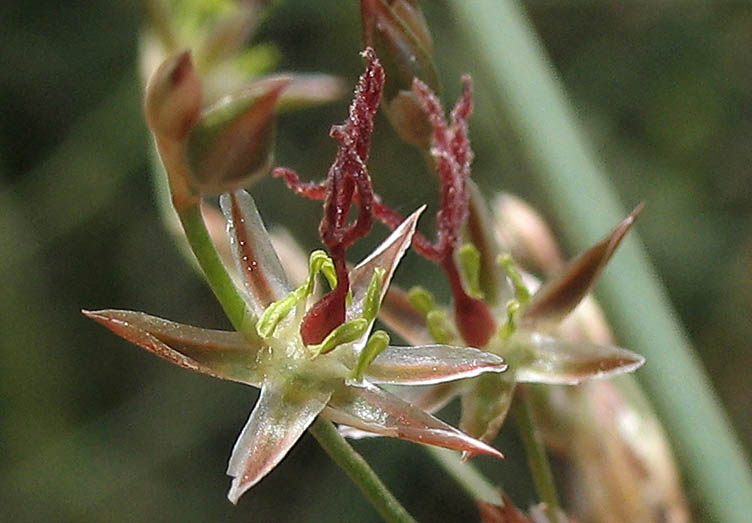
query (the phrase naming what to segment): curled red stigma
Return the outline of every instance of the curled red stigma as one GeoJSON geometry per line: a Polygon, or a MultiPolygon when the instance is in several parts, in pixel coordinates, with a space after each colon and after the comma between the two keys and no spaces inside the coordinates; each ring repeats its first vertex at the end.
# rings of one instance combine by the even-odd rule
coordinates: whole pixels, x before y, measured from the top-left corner
{"type": "Polygon", "coordinates": [[[345,321],[345,302],[349,285],[349,281],[345,258],[346,249],[358,239],[367,235],[372,227],[374,196],[370,177],[366,165],[368,158],[374,118],[380,102],[385,78],[383,69],[371,48],[366,48],[362,54],[366,61],[366,69],[359,79],[349,111],[348,117],[343,124],[333,126],[329,135],[338,142],[338,151],[324,183],[302,182],[295,171],[283,168],[274,170],[274,176],[283,177],[289,186],[299,193],[315,199],[324,199],[324,212],[319,228],[319,234],[334,262],[338,280],[337,288],[326,295],[308,311],[301,325],[301,335],[305,344],[319,344],[332,330],[345,321]],[[357,218],[348,224],[348,217],[354,202],[359,206],[357,218]]]}
{"type": "MultiPolygon", "coordinates": [[[[452,111],[448,122],[438,97],[430,88],[418,79],[414,79],[412,88],[429,119],[432,128],[431,153],[441,186],[440,209],[436,215],[437,229],[436,239],[433,243],[418,231],[413,238],[413,246],[418,253],[441,266],[446,272],[454,296],[455,316],[464,339],[471,344],[481,347],[488,342],[496,327],[493,317],[484,302],[468,296],[463,288],[453,255],[461,239],[461,230],[468,217],[469,198],[468,185],[473,157],[468,134],[468,121],[473,109],[472,80],[466,75],[463,79],[463,93],[452,111]]],[[[341,142],[337,157],[325,183],[303,182],[296,173],[288,169],[276,169],[274,175],[283,178],[291,189],[308,198],[325,201],[325,213],[320,229],[322,239],[334,256],[336,246],[347,246],[367,232],[373,216],[393,230],[406,218],[384,203],[378,195],[373,193],[369,176],[365,167],[373,122],[373,111],[377,108],[383,82],[383,69],[372,64],[378,64],[369,47],[364,53],[369,65],[358,86],[348,120],[344,125],[333,127],[331,135],[341,142]],[[353,202],[360,206],[358,221],[346,228],[341,227],[353,202]],[[377,76],[380,80],[378,91],[367,95],[368,79],[377,76]],[[358,117],[362,114],[369,115],[362,123],[358,117]]]]}

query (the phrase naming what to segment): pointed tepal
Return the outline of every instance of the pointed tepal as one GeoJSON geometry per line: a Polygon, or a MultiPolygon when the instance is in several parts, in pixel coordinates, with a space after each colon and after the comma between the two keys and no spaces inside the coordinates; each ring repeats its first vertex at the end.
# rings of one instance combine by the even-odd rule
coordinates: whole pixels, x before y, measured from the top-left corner
{"type": "Polygon", "coordinates": [[[352,302],[347,311],[347,319],[351,320],[361,316],[364,309],[366,293],[372,277],[376,269],[380,268],[385,270],[384,280],[381,285],[381,294],[379,302],[383,300],[388,288],[395,270],[406,251],[410,246],[416,227],[418,219],[426,206],[422,206],[402,222],[400,226],[395,229],[384,242],[373,251],[367,258],[362,261],[349,273],[352,302]]]}
{"type": "Polygon", "coordinates": [[[271,239],[261,218],[252,196],[243,190],[228,194],[223,194],[220,198],[220,205],[227,220],[227,227],[232,254],[248,295],[250,304],[259,317],[270,304],[281,299],[290,293],[292,289],[272,244],[271,239]]]}
{"type": "Polygon", "coordinates": [[[522,321],[529,325],[538,323],[551,324],[557,323],[573,310],[590,290],[593,286],[617,248],[644,207],[641,203],[603,240],[578,256],[567,265],[558,276],[546,282],[534,295],[522,314],[522,321]]]}
{"type": "Polygon", "coordinates": [[[140,312],[120,310],[87,311],[83,310],[84,315],[98,322],[119,336],[181,367],[220,378],[258,386],[262,380],[257,373],[258,362],[257,355],[261,345],[260,339],[253,344],[237,332],[205,329],[169,321],[140,312]]]}
{"type": "Polygon", "coordinates": [[[472,455],[484,454],[500,458],[504,457],[498,450],[460,431],[392,394],[366,382],[360,387],[350,387],[337,391],[332,397],[324,413],[329,420],[361,430],[385,436],[467,452],[472,455]]]}
{"type": "Polygon", "coordinates": [[[518,382],[570,385],[575,385],[590,379],[605,379],[621,374],[631,372],[643,365],[645,361],[643,357],[628,350],[614,346],[595,344],[584,341],[569,341],[534,332],[535,333],[519,333],[518,339],[524,346],[518,355],[519,362],[515,368],[515,376],[518,382]]]}
{"type": "Polygon", "coordinates": [[[474,377],[487,372],[503,373],[508,367],[502,358],[492,353],[468,347],[456,347],[444,345],[426,345],[407,347],[389,347],[378,355],[370,365],[366,373],[366,378],[374,383],[401,385],[427,385],[474,377]]]}
{"type": "Polygon", "coordinates": [[[234,478],[227,498],[235,505],[241,495],[257,483],[279,463],[326,405],[331,393],[311,389],[309,394],[300,395],[298,391],[293,391],[287,382],[266,382],[263,387],[258,401],[248,421],[235,444],[228,466],[227,474],[234,478]]]}

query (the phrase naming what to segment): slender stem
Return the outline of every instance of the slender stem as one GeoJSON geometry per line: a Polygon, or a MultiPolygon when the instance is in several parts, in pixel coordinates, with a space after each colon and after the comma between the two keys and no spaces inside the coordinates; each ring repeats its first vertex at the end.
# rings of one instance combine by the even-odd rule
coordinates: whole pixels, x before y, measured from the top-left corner
{"type": "Polygon", "coordinates": [[[518,392],[512,408],[525,449],[529,465],[539,498],[545,503],[549,520],[553,523],[558,523],[559,519],[560,504],[552,472],[544,444],[536,427],[529,401],[526,393],[522,386],[518,386],[518,392]]]}
{"type": "MultiPolygon", "coordinates": [[[[720,521],[741,521],[749,519],[749,504],[752,497],[752,479],[749,462],[709,381],[642,247],[634,236],[624,243],[598,289],[614,325],[626,344],[647,357],[647,364],[638,374],[650,395],[677,451],[692,489],[708,519],[720,521]]],[[[449,2],[496,84],[497,100],[517,132],[540,188],[547,196],[571,244],[581,248],[598,239],[605,224],[615,224],[626,215],[576,119],[574,111],[535,31],[518,2],[513,0],[474,0],[449,2]]]]}
{"type": "Polygon", "coordinates": [[[494,486],[469,462],[462,461],[459,454],[455,451],[438,447],[430,446],[426,446],[425,449],[433,458],[460,486],[467,494],[476,500],[504,506],[500,493],[501,489],[494,486]]]}
{"type": "Polygon", "coordinates": [[[331,422],[318,418],[309,430],[332,459],[346,472],[353,482],[357,485],[383,518],[390,522],[416,522],[388,489],[369,465],[345,440],[331,422]]]}
{"type": "MultiPolygon", "coordinates": [[[[212,289],[225,312],[235,328],[244,335],[255,337],[255,319],[227,271],[211,239],[204,223],[199,204],[195,204],[177,210],[190,246],[212,289]]],[[[387,488],[363,458],[347,443],[330,422],[319,418],[310,429],[323,448],[361,489],[377,511],[388,521],[397,522],[413,522],[414,520],[387,488]]]]}
{"type": "Polygon", "coordinates": [[[178,215],[183,226],[189,244],[211,288],[221,305],[230,321],[238,332],[255,339],[257,336],[253,327],[253,314],[238,291],[232,279],[228,273],[208,233],[198,203],[178,212],[178,215]]]}

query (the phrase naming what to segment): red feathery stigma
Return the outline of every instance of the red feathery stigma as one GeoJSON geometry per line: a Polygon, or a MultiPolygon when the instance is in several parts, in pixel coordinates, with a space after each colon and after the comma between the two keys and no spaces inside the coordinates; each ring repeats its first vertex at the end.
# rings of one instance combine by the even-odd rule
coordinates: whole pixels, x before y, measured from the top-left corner
{"type": "MultiPolygon", "coordinates": [[[[433,126],[431,152],[441,185],[440,209],[437,213],[437,236],[433,243],[418,231],[413,238],[413,246],[420,255],[442,266],[447,274],[454,297],[455,317],[461,334],[468,343],[482,348],[488,341],[497,327],[485,302],[471,297],[464,291],[453,254],[459,245],[462,228],[468,216],[469,196],[467,182],[470,176],[473,153],[470,146],[467,122],[473,111],[472,81],[469,76],[463,76],[463,93],[451,113],[451,123],[447,122],[440,100],[430,88],[418,79],[413,80],[413,90],[433,126]]],[[[331,135],[340,142],[337,158],[329,173],[329,178],[325,183],[302,182],[296,173],[288,169],[276,169],[273,175],[283,178],[289,187],[302,196],[318,200],[325,200],[325,213],[320,229],[322,239],[334,257],[338,246],[346,247],[367,232],[373,216],[393,230],[406,218],[387,205],[372,190],[369,176],[365,166],[373,123],[373,114],[378,106],[384,74],[369,47],[364,54],[369,62],[366,72],[361,78],[350,111],[350,117],[344,125],[333,127],[331,135]],[[344,229],[344,222],[353,202],[361,208],[356,222],[344,229]],[[381,80],[376,90],[375,80],[369,84],[368,79],[377,76],[381,80]]]]}
{"type": "MultiPolygon", "coordinates": [[[[451,112],[451,124],[447,122],[439,99],[431,89],[418,79],[413,80],[413,89],[429,118],[433,129],[431,151],[439,177],[441,188],[440,209],[437,213],[437,235],[435,243],[431,243],[421,234],[415,234],[413,245],[419,254],[443,267],[449,280],[454,298],[455,319],[461,335],[468,344],[481,347],[486,344],[496,329],[495,321],[485,302],[469,296],[462,287],[461,280],[453,255],[461,240],[461,230],[468,217],[469,196],[467,182],[470,176],[473,153],[470,146],[467,122],[473,110],[472,80],[466,75],[463,79],[463,94],[451,112]]],[[[373,210],[377,218],[393,229],[404,218],[386,205],[376,196],[373,210]]]]}
{"type": "Polygon", "coordinates": [[[301,336],[307,345],[319,343],[335,328],[345,322],[345,304],[349,283],[345,257],[346,249],[358,239],[367,235],[372,227],[374,196],[370,177],[366,165],[368,158],[374,117],[380,103],[384,82],[384,71],[371,48],[366,48],[362,54],[366,61],[366,68],[357,85],[347,119],[343,124],[333,126],[329,135],[338,142],[338,151],[324,183],[302,182],[296,172],[285,168],[275,169],[274,176],[283,178],[294,191],[309,198],[324,200],[324,212],[319,228],[320,236],[334,262],[338,280],[338,286],[326,295],[308,311],[301,325],[301,336]],[[347,222],[353,202],[359,205],[357,218],[351,223],[347,222]]]}
{"type": "Polygon", "coordinates": [[[431,153],[435,161],[441,184],[441,205],[437,217],[437,240],[428,256],[443,267],[449,279],[454,299],[455,320],[461,335],[467,343],[480,347],[485,345],[496,330],[495,321],[486,303],[468,295],[463,288],[453,255],[461,238],[461,229],[468,217],[469,196],[467,182],[470,176],[473,153],[470,147],[467,122],[473,110],[472,82],[469,76],[463,76],[463,94],[451,112],[451,125],[447,124],[438,98],[426,85],[416,79],[413,83],[413,89],[429,116],[433,129],[431,153]]]}
{"type": "MultiPolygon", "coordinates": [[[[413,90],[428,116],[433,129],[431,151],[439,177],[441,188],[440,209],[437,213],[437,237],[433,244],[422,235],[416,233],[413,244],[417,252],[428,259],[442,266],[449,280],[454,298],[455,319],[462,336],[467,343],[480,347],[484,346],[495,332],[496,325],[492,315],[485,302],[471,297],[464,291],[453,254],[459,245],[462,228],[468,217],[469,196],[467,182],[470,176],[473,153],[470,146],[467,122],[473,110],[472,82],[468,75],[463,80],[463,94],[451,112],[451,124],[447,122],[439,99],[431,89],[418,79],[413,80],[413,90]]],[[[392,228],[402,221],[402,217],[383,203],[376,197],[374,209],[377,218],[392,228]]]]}

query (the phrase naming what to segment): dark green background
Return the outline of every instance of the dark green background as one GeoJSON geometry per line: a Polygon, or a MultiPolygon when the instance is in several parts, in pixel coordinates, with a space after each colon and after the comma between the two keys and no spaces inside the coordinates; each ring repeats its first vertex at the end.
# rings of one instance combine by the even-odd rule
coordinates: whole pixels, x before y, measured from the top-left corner
{"type": "MultiPolygon", "coordinates": [[[[123,342],[78,314],[80,308],[126,307],[208,327],[228,326],[209,291],[181,256],[157,216],[149,178],[149,142],[141,113],[136,61],[141,14],[137,2],[57,2],[33,1],[0,3],[0,403],[0,520],[115,521],[294,521],[377,520],[376,516],[352,485],[307,435],[272,474],[233,507],[224,499],[229,482],[223,471],[232,446],[257,394],[252,389],[185,372],[123,342]]],[[[598,152],[627,207],[646,199],[648,206],[637,227],[748,450],[752,441],[752,393],[750,388],[752,320],[752,11],[744,2],[704,6],[694,2],[534,2],[526,4],[598,152]]],[[[540,205],[513,134],[492,101],[492,89],[442,2],[423,2],[436,42],[438,63],[447,101],[457,96],[461,72],[474,73],[478,103],[471,130],[476,154],[474,177],[490,197],[496,190],[511,190],[540,205]]],[[[283,54],[281,69],[334,73],[353,83],[361,68],[358,2],[287,0],[265,22],[253,41],[277,43],[283,54]]],[[[475,519],[474,507],[415,444],[376,439],[355,444],[419,520],[475,519]]],[[[385,119],[379,117],[370,166],[378,192],[405,212],[427,200],[435,205],[435,191],[417,153],[396,141],[385,119]]],[[[345,116],[346,100],[328,106],[282,117],[276,163],[297,168],[305,178],[322,178],[335,150],[327,128],[345,116]]],[[[254,190],[266,220],[286,223],[309,249],[316,246],[317,205],[290,197],[276,180],[266,180],[254,190]]],[[[478,459],[522,506],[534,500],[518,443],[510,433],[498,443],[510,458],[501,465],[478,459]]],[[[396,279],[408,284],[418,280],[443,292],[438,273],[411,254],[396,279]]]]}

